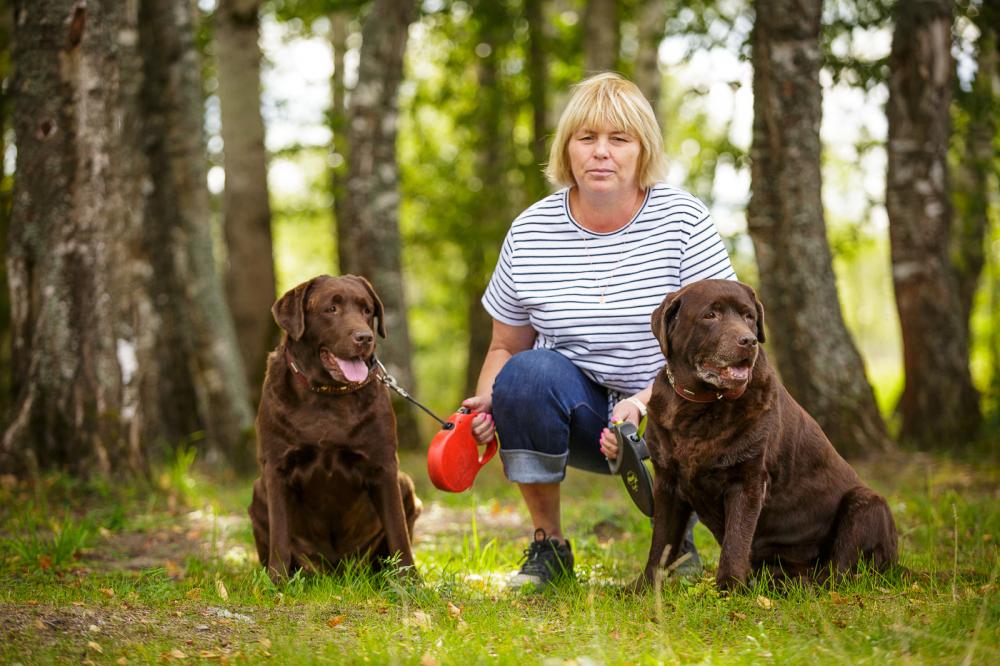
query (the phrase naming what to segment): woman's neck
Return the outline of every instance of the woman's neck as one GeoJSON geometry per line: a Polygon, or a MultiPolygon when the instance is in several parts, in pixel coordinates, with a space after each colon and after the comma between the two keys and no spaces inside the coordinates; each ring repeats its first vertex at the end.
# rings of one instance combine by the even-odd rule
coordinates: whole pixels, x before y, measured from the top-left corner
{"type": "Polygon", "coordinates": [[[594,193],[587,193],[575,185],[569,192],[570,197],[569,201],[571,210],[576,221],[587,230],[599,233],[609,233],[623,228],[634,216],[644,200],[644,191],[639,188],[622,192],[594,193]]]}

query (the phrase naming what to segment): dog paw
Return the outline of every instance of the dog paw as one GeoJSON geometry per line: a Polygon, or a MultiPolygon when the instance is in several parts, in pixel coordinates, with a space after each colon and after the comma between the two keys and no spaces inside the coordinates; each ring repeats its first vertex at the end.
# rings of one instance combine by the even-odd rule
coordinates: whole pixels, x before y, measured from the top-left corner
{"type": "Polygon", "coordinates": [[[732,592],[737,590],[746,588],[746,575],[740,576],[737,574],[727,573],[720,571],[716,577],[716,585],[719,590],[723,592],[732,592]]]}

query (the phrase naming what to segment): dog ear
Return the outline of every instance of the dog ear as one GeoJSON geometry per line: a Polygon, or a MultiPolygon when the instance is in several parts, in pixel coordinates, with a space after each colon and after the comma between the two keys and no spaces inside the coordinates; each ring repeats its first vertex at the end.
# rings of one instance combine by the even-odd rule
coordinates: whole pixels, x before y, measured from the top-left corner
{"type": "Polygon", "coordinates": [[[353,275],[344,276],[355,280],[361,283],[363,287],[367,290],[373,301],[374,305],[374,318],[376,321],[376,327],[378,335],[383,338],[386,338],[386,331],[384,321],[384,305],[371,284],[367,279],[361,276],[353,275]]]}
{"type": "Polygon", "coordinates": [[[746,284],[740,283],[741,285],[749,294],[754,303],[756,311],[756,332],[757,340],[761,343],[765,342],[765,337],[764,314],[763,307],[753,288],[746,284]]]}
{"type": "Polygon", "coordinates": [[[271,310],[274,318],[279,327],[286,332],[293,341],[297,341],[302,337],[305,327],[305,306],[307,294],[314,281],[319,278],[314,278],[298,285],[281,296],[273,305],[271,310]]]}
{"type": "Polygon", "coordinates": [[[667,295],[662,302],[653,312],[651,316],[651,327],[655,338],[659,341],[664,357],[669,357],[669,336],[673,329],[673,324],[681,304],[681,300],[677,295],[677,291],[667,295]]]}

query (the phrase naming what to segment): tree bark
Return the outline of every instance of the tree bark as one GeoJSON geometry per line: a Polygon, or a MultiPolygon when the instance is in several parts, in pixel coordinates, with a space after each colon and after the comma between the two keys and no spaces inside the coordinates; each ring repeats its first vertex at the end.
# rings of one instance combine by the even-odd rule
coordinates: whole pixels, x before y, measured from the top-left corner
{"type": "MultiPolygon", "coordinates": [[[[0,368],[10,369],[11,365],[11,311],[6,271],[0,271],[0,368]]],[[[5,156],[7,147],[6,132],[11,126],[10,78],[11,74],[9,58],[3,58],[0,62],[0,156],[5,156]]],[[[9,231],[12,194],[4,162],[0,162],[0,256],[7,257],[7,242],[9,231]]],[[[13,22],[13,8],[6,3],[0,11],[0,54],[10,54],[11,49],[13,22]]],[[[10,371],[2,371],[0,375],[0,421],[6,422],[6,416],[12,400],[10,371]]]]}
{"type": "Polygon", "coordinates": [[[980,33],[976,46],[978,67],[971,91],[962,97],[962,105],[967,116],[964,135],[961,139],[960,158],[953,191],[956,204],[956,220],[952,240],[962,321],[968,329],[974,298],[985,263],[985,239],[989,224],[990,190],[995,171],[996,154],[993,140],[997,135],[996,109],[998,98],[997,81],[1000,76],[997,27],[1000,16],[1000,0],[984,0],[975,21],[980,33]]]}
{"type": "Polygon", "coordinates": [[[0,443],[0,469],[33,476],[39,467],[63,468],[78,476],[143,474],[147,470],[142,441],[156,427],[156,414],[144,409],[140,392],[142,376],[138,360],[148,358],[154,348],[144,316],[156,306],[143,287],[150,269],[140,249],[144,203],[142,194],[144,166],[140,150],[141,135],[133,101],[141,73],[137,39],[138,18],[131,5],[67,0],[17,0],[13,60],[15,68],[13,118],[18,150],[7,268],[12,300],[14,411],[0,443]]]}
{"type": "Polygon", "coordinates": [[[853,456],[890,449],[891,444],[858,353],[844,323],[837,294],[821,199],[820,147],[821,91],[819,81],[821,0],[757,0],[753,39],[754,91],[754,115],[752,155],[752,195],[748,208],[748,227],[754,243],[761,280],[760,289],[770,330],[778,332],[769,339],[784,383],[795,398],[814,416],[841,454],[853,456]]]}
{"type": "Polygon", "coordinates": [[[898,5],[890,60],[889,100],[887,105],[888,139],[887,209],[889,217],[894,285],[902,332],[906,381],[899,408],[902,420],[900,437],[925,448],[950,449],[963,446],[974,435],[980,419],[978,394],[973,386],[968,365],[969,344],[956,275],[949,253],[952,223],[947,158],[950,130],[950,110],[954,63],[951,55],[953,3],[948,0],[916,0],[898,5]]]}
{"type": "MultiPolygon", "coordinates": [[[[346,204],[347,193],[346,186],[349,145],[347,135],[348,121],[347,117],[346,88],[344,77],[344,58],[348,36],[348,15],[344,12],[335,12],[330,15],[330,43],[333,55],[334,66],[331,81],[331,104],[329,119],[332,140],[331,144],[332,160],[330,174],[331,191],[333,197],[334,231],[336,249],[339,254],[341,247],[347,247],[350,242],[348,225],[341,222],[347,219],[346,204]]],[[[339,271],[344,272],[342,263],[339,271]]]]}
{"type": "Polygon", "coordinates": [[[600,72],[616,70],[620,44],[620,30],[618,12],[618,4],[616,0],[587,0],[583,19],[584,31],[585,70],[588,75],[600,72]]]}
{"type": "Polygon", "coordinates": [[[524,0],[524,17],[528,24],[528,72],[529,102],[531,106],[531,148],[532,164],[527,175],[532,191],[528,198],[533,201],[544,196],[548,189],[543,170],[550,157],[546,146],[549,134],[548,119],[549,108],[548,99],[548,57],[546,53],[546,35],[545,4],[544,0],[524,0]]]}
{"type": "Polygon", "coordinates": [[[239,354],[234,328],[213,259],[209,196],[206,181],[205,145],[199,59],[194,44],[194,4],[182,0],[143,0],[140,12],[140,38],[146,55],[141,105],[148,129],[146,143],[151,177],[147,185],[147,239],[157,251],[154,284],[156,305],[163,318],[161,348],[168,365],[162,365],[159,379],[173,388],[178,404],[163,405],[169,412],[169,423],[181,425],[181,432],[190,433],[192,424],[204,429],[212,448],[208,451],[226,458],[239,472],[253,469],[255,458],[251,443],[252,415],[246,378],[239,354]],[[195,410],[186,403],[195,401],[195,410]]]}
{"type": "MultiPolygon", "coordinates": [[[[415,12],[415,0],[374,0],[364,23],[357,84],[350,95],[348,140],[350,148],[346,204],[343,218],[338,221],[340,242],[338,253],[341,272],[363,275],[371,281],[384,302],[388,337],[381,344],[380,356],[396,379],[411,393],[417,394],[412,369],[410,340],[403,282],[398,214],[399,202],[396,142],[398,111],[398,89],[403,73],[403,62],[409,26],[415,12]]],[[[416,413],[407,403],[394,396],[400,447],[412,448],[418,445],[414,437],[418,431],[416,413]]]]}
{"type": "Polygon", "coordinates": [[[261,55],[258,43],[260,0],[220,0],[215,16],[215,31],[222,126],[221,131],[224,144],[225,188],[223,199],[223,220],[228,258],[225,283],[227,300],[233,319],[242,360],[251,392],[256,396],[262,383],[267,355],[277,341],[277,329],[269,310],[275,299],[275,284],[264,126],[260,109],[260,75],[261,55]]]}
{"type": "Polygon", "coordinates": [[[658,114],[659,103],[662,85],[662,74],[659,68],[658,50],[665,34],[666,21],[668,17],[668,3],[662,0],[642,0],[637,11],[638,33],[638,50],[635,66],[635,82],[658,114]]]}

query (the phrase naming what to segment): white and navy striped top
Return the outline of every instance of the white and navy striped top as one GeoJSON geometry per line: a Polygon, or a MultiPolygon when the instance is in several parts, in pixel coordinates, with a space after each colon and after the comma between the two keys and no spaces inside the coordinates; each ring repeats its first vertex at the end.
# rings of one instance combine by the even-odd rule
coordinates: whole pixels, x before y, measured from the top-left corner
{"type": "Polygon", "coordinates": [[[554,349],[568,358],[598,384],[622,395],[630,395],[648,387],[663,364],[663,356],[649,326],[651,314],[667,294],[701,279],[736,279],[727,252],[705,205],[690,193],[659,183],[647,190],[645,201],[628,225],[612,233],[596,233],[583,228],[570,214],[567,189],[563,189],[532,205],[515,219],[505,239],[496,267],[482,302],[491,317],[503,323],[518,326],[530,324],[537,333],[534,347],[554,349]]]}

